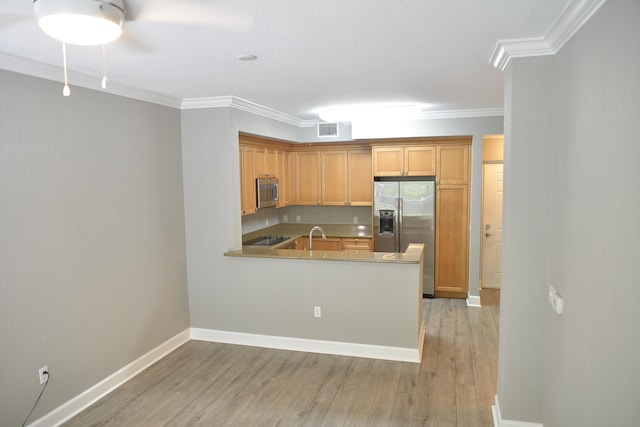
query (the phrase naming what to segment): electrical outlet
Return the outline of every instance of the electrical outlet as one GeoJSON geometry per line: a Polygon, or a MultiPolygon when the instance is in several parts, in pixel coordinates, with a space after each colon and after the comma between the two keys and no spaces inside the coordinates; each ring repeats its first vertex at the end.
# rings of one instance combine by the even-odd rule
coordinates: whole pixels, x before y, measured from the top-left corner
{"type": "Polygon", "coordinates": [[[49,377],[48,366],[44,366],[38,370],[38,372],[40,384],[44,384],[48,379],[49,377]]]}
{"type": "Polygon", "coordinates": [[[301,217],[300,215],[296,215],[296,223],[300,223],[301,221],[301,217]]]}
{"type": "Polygon", "coordinates": [[[321,307],[319,306],[315,306],[314,309],[314,317],[317,318],[321,318],[321,307]]]}
{"type": "Polygon", "coordinates": [[[288,215],[284,214],[286,215],[283,215],[283,223],[288,223],[288,215]]]}
{"type": "Polygon", "coordinates": [[[359,217],[355,216],[353,218],[353,224],[358,224],[358,218],[359,217]]]}
{"type": "Polygon", "coordinates": [[[269,219],[265,219],[265,226],[269,226],[269,219]]]}

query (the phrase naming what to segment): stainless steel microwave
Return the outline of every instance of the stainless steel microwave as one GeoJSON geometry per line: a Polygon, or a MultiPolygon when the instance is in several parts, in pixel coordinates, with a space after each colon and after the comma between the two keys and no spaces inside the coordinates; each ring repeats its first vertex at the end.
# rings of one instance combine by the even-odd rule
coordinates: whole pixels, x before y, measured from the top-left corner
{"type": "Polygon", "coordinates": [[[279,189],[278,178],[256,178],[256,185],[257,207],[259,208],[276,207],[279,199],[279,189]]]}

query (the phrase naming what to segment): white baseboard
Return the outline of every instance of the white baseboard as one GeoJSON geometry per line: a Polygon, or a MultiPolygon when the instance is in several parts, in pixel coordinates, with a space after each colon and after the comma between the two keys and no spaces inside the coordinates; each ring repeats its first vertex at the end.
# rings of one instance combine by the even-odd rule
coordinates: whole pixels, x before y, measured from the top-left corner
{"type": "Polygon", "coordinates": [[[27,427],[41,427],[58,426],[88,407],[160,359],[170,353],[190,339],[279,349],[351,356],[420,363],[425,330],[423,324],[420,331],[419,348],[415,349],[337,342],[251,334],[193,328],[183,331],[93,386],[32,423],[27,427]]]}
{"type": "Polygon", "coordinates": [[[468,297],[466,300],[467,306],[478,307],[482,306],[481,305],[480,298],[479,296],[468,295],[468,297]]]}
{"type": "MultiPolygon", "coordinates": [[[[261,347],[286,350],[339,355],[399,361],[421,363],[420,349],[393,347],[343,342],[317,340],[233,332],[198,328],[197,328],[191,328],[191,338],[196,340],[261,347]]],[[[424,338],[424,328],[421,332],[424,338]]]]}
{"type": "Polygon", "coordinates": [[[503,420],[501,414],[499,403],[497,394],[495,397],[495,405],[492,406],[492,412],[494,427],[543,427],[543,424],[539,423],[525,422],[521,421],[507,420],[503,420]]]}
{"type": "Polygon", "coordinates": [[[41,427],[58,426],[80,412],[148,367],[186,342],[190,340],[190,330],[187,329],[163,343],[93,386],[37,420],[30,424],[29,427],[41,427]]]}

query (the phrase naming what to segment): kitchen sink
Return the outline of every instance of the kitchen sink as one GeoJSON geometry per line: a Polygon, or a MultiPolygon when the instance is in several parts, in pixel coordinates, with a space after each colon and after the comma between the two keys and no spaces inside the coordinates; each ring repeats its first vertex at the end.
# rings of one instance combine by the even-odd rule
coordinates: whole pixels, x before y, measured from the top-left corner
{"type": "Polygon", "coordinates": [[[290,239],[290,237],[281,235],[275,236],[268,235],[264,236],[261,236],[250,240],[243,243],[243,245],[260,246],[272,246],[283,242],[290,239]]]}

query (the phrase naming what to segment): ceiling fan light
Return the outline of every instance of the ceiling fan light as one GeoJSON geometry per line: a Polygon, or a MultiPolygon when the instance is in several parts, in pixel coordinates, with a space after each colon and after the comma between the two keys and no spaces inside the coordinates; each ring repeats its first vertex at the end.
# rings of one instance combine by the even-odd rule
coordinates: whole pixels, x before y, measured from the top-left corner
{"type": "Polygon", "coordinates": [[[120,0],[103,1],[99,0],[35,0],[34,7],[38,20],[39,25],[44,32],[50,36],[65,43],[88,46],[93,45],[104,44],[114,40],[120,36],[124,19],[124,3],[120,0]]]}

